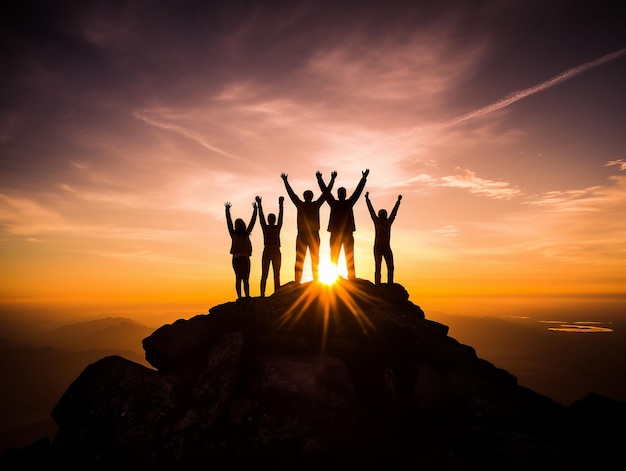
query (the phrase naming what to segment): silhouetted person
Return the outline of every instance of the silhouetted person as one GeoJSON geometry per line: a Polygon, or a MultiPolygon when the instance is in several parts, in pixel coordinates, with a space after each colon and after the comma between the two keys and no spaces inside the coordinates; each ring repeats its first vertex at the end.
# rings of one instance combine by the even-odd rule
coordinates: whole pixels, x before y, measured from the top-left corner
{"type": "Polygon", "coordinates": [[[225,207],[226,219],[229,232],[232,241],[230,252],[232,255],[232,265],[235,273],[236,281],[235,285],[238,299],[241,299],[241,284],[243,284],[245,296],[249,298],[250,257],[252,253],[252,245],[249,237],[255,223],[257,215],[257,206],[256,202],[252,202],[253,210],[251,219],[247,227],[242,219],[238,218],[233,226],[230,210],[231,206],[231,202],[226,202],[225,207]]]}
{"type": "Polygon", "coordinates": [[[256,200],[258,208],[259,220],[263,231],[264,243],[264,249],[262,257],[262,270],[260,286],[260,295],[264,298],[270,263],[273,269],[274,293],[280,288],[280,271],[282,258],[280,248],[280,232],[283,222],[283,210],[284,196],[279,196],[279,214],[277,219],[275,214],[271,213],[268,215],[266,223],[263,210],[261,197],[257,196],[256,200]]]}
{"type": "Polygon", "coordinates": [[[395,219],[403,195],[398,195],[398,198],[390,215],[387,218],[387,210],[380,209],[377,216],[369,199],[369,192],[365,192],[365,197],[366,203],[371,217],[375,227],[374,256],[375,260],[375,284],[381,284],[381,271],[382,259],[384,258],[386,263],[388,284],[393,284],[394,266],[393,254],[390,246],[391,226],[395,219]]]}
{"type": "MultiPolygon", "coordinates": [[[[354,241],[353,232],[356,230],[353,209],[354,205],[357,201],[365,185],[367,177],[369,173],[369,168],[362,172],[362,177],[353,194],[346,200],[346,188],[340,187],[337,192],[338,197],[337,199],[330,193],[331,188],[326,186],[318,171],[318,183],[323,193],[326,197],[331,210],[330,215],[328,229],[330,233],[330,248],[331,262],[336,265],[338,261],[342,246],[343,247],[348,271],[348,278],[352,280],[356,278],[354,260],[354,241]]],[[[337,172],[333,172],[333,179],[337,172]]]]}
{"type": "MultiPolygon", "coordinates": [[[[307,190],[303,193],[304,201],[300,200],[293,190],[288,182],[288,175],[282,172],[281,177],[284,182],[288,195],[297,209],[297,226],[296,249],[295,274],[295,282],[300,284],[301,280],[307,248],[310,254],[313,279],[317,282],[318,278],[319,255],[320,239],[319,233],[320,227],[319,211],[321,206],[326,201],[326,197],[323,193],[315,202],[313,199],[314,194],[311,190],[307,190]]],[[[336,171],[330,180],[329,189],[333,187],[336,171]]],[[[318,179],[322,175],[318,170],[318,179]]]]}

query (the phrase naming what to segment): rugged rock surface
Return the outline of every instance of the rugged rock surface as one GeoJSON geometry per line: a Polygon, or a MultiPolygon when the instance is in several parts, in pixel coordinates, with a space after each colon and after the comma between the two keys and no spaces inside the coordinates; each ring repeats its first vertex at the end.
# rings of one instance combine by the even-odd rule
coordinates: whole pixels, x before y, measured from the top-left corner
{"type": "Polygon", "coordinates": [[[403,469],[622,469],[624,461],[619,448],[625,432],[610,432],[612,422],[621,428],[626,415],[624,404],[593,395],[567,408],[520,385],[514,376],[477,357],[474,350],[448,336],[446,326],[428,320],[401,285],[377,285],[364,280],[342,281],[331,288],[312,283],[301,285],[288,284],[271,297],[246,299],[213,307],[209,313],[163,326],[143,340],[146,358],[154,370],[117,356],[104,358],[84,369],[51,413],[60,428],[53,442],[16,450],[4,457],[5,464],[90,469],[237,469],[243,466],[280,469],[334,469],[357,466],[403,469]],[[612,449],[594,450],[603,444],[613,444],[612,449]]]}

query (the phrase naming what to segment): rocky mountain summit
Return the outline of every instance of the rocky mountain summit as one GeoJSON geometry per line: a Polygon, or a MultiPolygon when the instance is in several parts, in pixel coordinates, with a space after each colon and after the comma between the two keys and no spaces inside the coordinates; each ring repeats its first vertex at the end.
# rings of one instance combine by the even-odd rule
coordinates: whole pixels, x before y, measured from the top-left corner
{"type": "Polygon", "coordinates": [[[238,469],[244,466],[256,469],[337,469],[355,465],[375,469],[440,469],[463,470],[486,469],[622,469],[626,404],[593,394],[567,407],[518,384],[515,376],[478,357],[474,349],[448,336],[447,326],[428,320],[401,285],[376,285],[364,280],[341,280],[331,287],[316,283],[288,284],[267,298],[247,298],[213,307],[208,313],[160,327],[142,342],[151,369],[118,356],[106,357],[88,366],[63,395],[51,414],[59,427],[55,440],[4,454],[3,460],[7,465],[94,469],[238,469]]]}

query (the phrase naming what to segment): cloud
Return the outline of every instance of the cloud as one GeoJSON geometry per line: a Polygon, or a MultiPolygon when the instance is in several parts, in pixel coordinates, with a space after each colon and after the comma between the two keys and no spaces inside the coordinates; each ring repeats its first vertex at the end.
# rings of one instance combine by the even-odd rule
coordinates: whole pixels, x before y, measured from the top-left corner
{"type": "Polygon", "coordinates": [[[0,224],[9,233],[21,235],[30,235],[45,232],[63,232],[68,231],[71,227],[60,214],[41,205],[32,199],[20,197],[14,197],[4,194],[0,194],[0,224]]]}
{"type": "Polygon", "coordinates": [[[461,173],[455,175],[440,177],[436,185],[456,188],[467,189],[470,193],[482,196],[498,199],[510,199],[522,195],[522,191],[511,186],[509,182],[498,180],[488,180],[476,176],[475,172],[457,167],[461,173]]]}
{"type": "Polygon", "coordinates": [[[454,237],[460,235],[460,230],[457,226],[453,225],[447,225],[433,230],[432,232],[437,235],[439,235],[446,238],[449,237],[454,237]]]}
{"type": "Polygon", "coordinates": [[[618,166],[620,171],[622,171],[626,170],[626,161],[622,159],[617,159],[619,160],[612,160],[608,162],[604,165],[605,167],[614,166],[618,166]]]}
{"type": "Polygon", "coordinates": [[[161,115],[164,113],[146,111],[144,112],[138,112],[134,114],[135,117],[147,123],[147,124],[179,134],[199,144],[203,147],[211,151],[232,159],[239,160],[244,160],[239,157],[221,149],[207,142],[203,136],[199,135],[194,132],[179,125],[166,123],[148,116],[148,113],[155,115],[161,115]]]}
{"type": "Polygon", "coordinates": [[[485,53],[485,45],[479,40],[471,41],[460,45],[452,39],[452,26],[438,24],[439,28],[432,25],[417,30],[409,37],[391,34],[373,39],[358,33],[339,43],[333,44],[331,48],[322,48],[315,53],[303,71],[305,77],[314,77],[314,84],[322,84],[324,95],[351,100],[353,106],[371,103],[394,105],[402,101],[411,102],[406,111],[431,110],[434,103],[440,103],[447,93],[461,78],[466,76],[485,53]]]}
{"type": "Polygon", "coordinates": [[[132,251],[125,252],[121,251],[104,250],[102,251],[94,251],[93,254],[96,255],[111,258],[120,259],[128,261],[140,261],[163,265],[190,265],[201,266],[206,264],[205,261],[192,258],[187,254],[180,256],[150,250],[132,251]]]}
{"type": "Polygon", "coordinates": [[[609,186],[593,186],[580,189],[575,189],[560,191],[551,191],[545,192],[524,203],[526,205],[538,207],[551,212],[601,212],[606,210],[611,207],[619,208],[621,204],[626,204],[626,177],[612,176],[609,180],[615,183],[609,186]]]}

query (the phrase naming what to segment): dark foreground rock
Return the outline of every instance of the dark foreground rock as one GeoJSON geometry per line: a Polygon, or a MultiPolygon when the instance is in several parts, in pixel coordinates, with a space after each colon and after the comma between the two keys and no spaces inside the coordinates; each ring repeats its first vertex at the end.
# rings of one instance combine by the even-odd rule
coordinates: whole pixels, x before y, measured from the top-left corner
{"type": "Polygon", "coordinates": [[[148,368],[118,356],[106,357],[84,369],[51,413],[59,428],[54,440],[5,453],[0,464],[6,467],[93,469],[241,469],[337,469],[349,466],[392,469],[522,469],[622,469],[625,461],[619,448],[624,439],[625,405],[593,394],[567,408],[518,384],[514,376],[477,357],[473,349],[447,336],[447,326],[428,320],[401,285],[375,285],[364,280],[342,281],[331,288],[316,284],[287,285],[270,297],[248,299],[216,306],[206,314],[161,327],[143,341],[147,361],[157,369],[148,368]]]}

